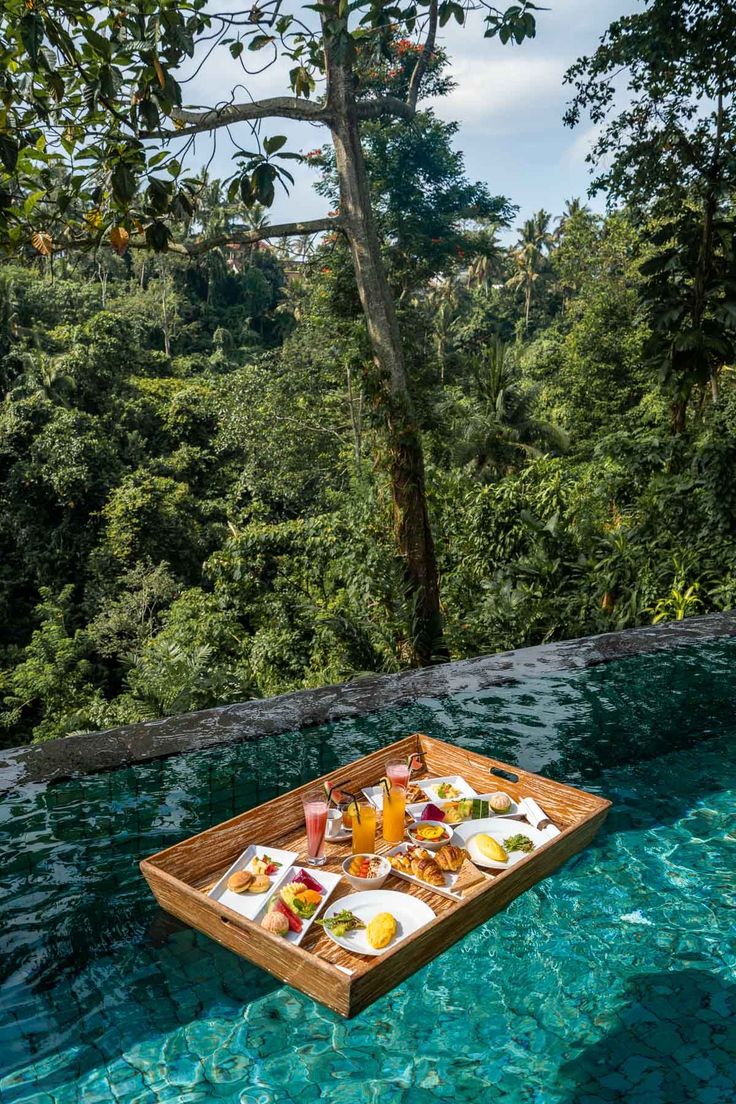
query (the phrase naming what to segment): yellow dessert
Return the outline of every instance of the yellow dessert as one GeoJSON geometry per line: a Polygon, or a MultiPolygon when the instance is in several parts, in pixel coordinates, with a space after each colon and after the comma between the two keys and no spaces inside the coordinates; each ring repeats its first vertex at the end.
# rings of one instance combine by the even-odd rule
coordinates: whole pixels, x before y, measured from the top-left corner
{"type": "Polygon", "coordinates": [[[376,915],[368,924],[366,930],[366,936],[369,944],[376,949],[381,949],[387,947],[395,935],[397,930],[397,923],[394,917],[389,913],[384,912],[376,915]]]}
{"type": "Polygon", "coordinates": [[[474,836],[474,842],[479,852],[485,857],[493,861],[505,863],[508,861],[508,855],[504,848],[494,839],[486,834],[482,833],[474,836]]]}

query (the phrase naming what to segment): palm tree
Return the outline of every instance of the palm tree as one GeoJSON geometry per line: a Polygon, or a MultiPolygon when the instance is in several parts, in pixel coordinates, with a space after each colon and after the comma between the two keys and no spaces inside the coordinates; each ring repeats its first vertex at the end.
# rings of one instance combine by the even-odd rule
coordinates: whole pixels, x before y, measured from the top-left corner
{"type": "Polygon", "coordinates": [[[524,297],[524,330],[528,329],[529,319],[533,292],[535,285],[546,266],[553,238],[549,228],[551,219],[550,213],[542,209],[524,222],[517,245],[510,255],[517,269],[507,281],[507,286],[522,290],[524,297]]]}
{"type": "Polygon", "coordinates": [[[440,382],[444,386],[446,365],[452,346],[452,340],[457,321],[457,296],[453,282],[449,278],[436,283],[428,299],[428,303],[432,317],[432,331],[431,336],[440,370],[440,382]]]}
{"type": "Polygon", "coordinates": [[[556,221],[557,225],[554,234],[555,240],[558,241],[564,234],[570,221],[575,218],[582,215],[588,216],[592,215],[592,211],[588,205],[583,203],[579,197],[574,197],[565,201],[565,206],[562,214],[558,216],[556,221]]]}
{"type": "Polygon", "coordinates": [[[480,288],[487,287],[493,277],[499,275],[502,269],[505,252],[498,239],[497,227],[493,227],[479,239],[479,250],[468,268],[468,286],[480,288]]]}
{"type": "Polygon", "coordinates": [[[20,358],[24,369],[17,381],[17,386],[8,392],[7,398],[11,398],[18,392],[30,395],[39,394],[53,402],[69,407],[71,394],[76,388],[76,381],[65,369],[64,356],[51,357],[37,348],[23,351],[20,358]]]}
{"type": "Polygon", "coordinates": [[[569,444],[566,434],[558,427],[535,418],[531,413],[530,395],[522,392],[518,385],[509,349],[500,338],[471,359],[473,402],[471,415],[463,414],[463,423],[456,436],[455,457],[457,462],[470,465],[483,482],[515,468],[522,456],[539,456],[547,452],[565,452],[569,444]]]}

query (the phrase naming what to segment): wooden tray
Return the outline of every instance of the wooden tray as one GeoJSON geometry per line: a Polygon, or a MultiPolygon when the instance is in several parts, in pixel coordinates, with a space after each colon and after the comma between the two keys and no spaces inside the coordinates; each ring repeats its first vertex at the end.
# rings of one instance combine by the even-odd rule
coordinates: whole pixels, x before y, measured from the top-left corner
{"type": "MultiPolygon", "coordinates": [[[[211,938],[346,1017],[355,1015],[557,868],[591,841],[608,813],[610,801],[417,733],[364,757],[351,764],[141,861],[141,871],[161,907],[211,938]],[[300,946],[293,946],[208,897],[207,893],[250,842],[298,852],[302,863],[307,855],[301,796],[324,781],[341,784],[355,793],[382,777],[387,759],[406,756],[419,751],[424,757],[427,778],[459,773],[481,794],[498,787],[514,797],[533,796],[562,833],[505,871],[467,871],[459,885],[464,899],[458,902],[390,875],[384,886],[424,899],[436,913],[436,919],[379,957],[368,958],[343,951],[316,926],[311,929],[300,946]],[[519,781],[512,782],[489,773],[495,768],[512,773],[519,781]]],[[[342,861],[352,852],[350,841],[326,844],[328,861],[323,868],[340,874],[342,861]]],[[[332,902],[354,891],[345,879],[332,893],[332,902]]],[[[386,852],[391,847],[379,841],[377,851],[386,852]]]]}

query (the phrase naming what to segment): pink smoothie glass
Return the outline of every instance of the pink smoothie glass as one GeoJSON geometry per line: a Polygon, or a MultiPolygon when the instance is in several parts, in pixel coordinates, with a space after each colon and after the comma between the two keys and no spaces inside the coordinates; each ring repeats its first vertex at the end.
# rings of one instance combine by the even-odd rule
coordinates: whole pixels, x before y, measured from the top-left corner
{"type": "Polygon", "coordinates": [[[316,791],[304,795],[303,804],[306,826],[308,861],[311,865],[320,866],[324,864],[326,860],[324,849],[325,838],[328,815],[328,805],[324,793],[316,791]]]}
{"type": "Polygon", "coordinates": [[[404,760],[400,759],[392,759],[386,762],[386,776],[393,785],[403,788],[407,788],[409,783],[410,771],[408,763],[404,760]]]}

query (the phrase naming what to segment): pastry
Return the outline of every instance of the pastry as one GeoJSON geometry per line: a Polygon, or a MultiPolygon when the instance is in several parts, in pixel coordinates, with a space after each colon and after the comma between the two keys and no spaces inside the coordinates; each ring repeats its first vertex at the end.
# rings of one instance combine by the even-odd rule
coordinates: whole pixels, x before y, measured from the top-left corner
{"type": "Polygon", "coordinates": [[[463,864],[467,856],[467,852],[463,849],[450,844],[443,847],[436,853],[435,858],[439,866],[444,870],[450,872],[457,872],[463,864]]]}
{"type": "Polygon", "coordinates": [[[262,920],[261,925],[266,930],[276,935],[285,936],[289,930],[289,923],[285,916],[281,913],[276,911],[270,911],[262,920]]]}
{"type": "Polygon", "coordinates": [[[407,854],[400,853],[389,857],[389,861],[393,869],[403,873],[411,873],[411,857],[407,854]]]}
{"type": "Polygon", "coordinates": [[[247,888],[250,893],[263,893],[270,887],[271,882],[267,875],[263,874],[258,874],[253,878],[251,883],[247,888]]]}
{"type": "Polygon", "coordinates": [[[242,893],[249,889],[254,880],[254,875],[245,869],[232,874],[228,880],[227,885],[228,890],[238,893],[242,893]]]}
{"type": "Polygon", "coordinates": [[[412,873],[416,877],[430,885],[441,886],[445,887],[445,878],[442,870],[433,857],[412,860],[412,873]]]}

